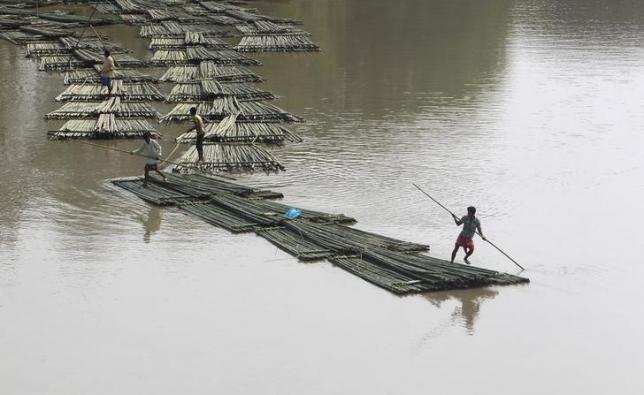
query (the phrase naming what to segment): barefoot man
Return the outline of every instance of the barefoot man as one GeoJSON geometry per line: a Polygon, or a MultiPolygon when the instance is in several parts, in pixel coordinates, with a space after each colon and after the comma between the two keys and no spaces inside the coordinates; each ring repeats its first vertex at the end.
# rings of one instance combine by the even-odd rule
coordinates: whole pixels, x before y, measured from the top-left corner
{"type": "Polygon", "coordinates": [[[157,172],[163,179],[165,182],[166,177],[158,168],[158,163],[162,153],[161,145],[155,140],[151,138],[151,133],[146,131],[143,136],[144,138],[144,143],[136,150],[130,152],[132,155],[137,154],[146,157],[146,163],[144,169],[144,181],[143,185],[147,187],[147,183],[149,176],[149,171],[153,170],[157,172]]]}
{"type": "Polygon", "coordinates": [[[482,233],[481,224],[478,218],[475,218],[476,208],[471,206],[467,208],[468,214],[459,219],[456,215],[452,214],[454,220],[457,226],[463,225],[463,228],[456,241],[454,250],[451,255],[451,262],[453,263],[459,247],[463,247],[466,255],[464,259],[467,264],[471,263],[467,260],[472,254],[474,250],[474,245],[473,238],[477,230],[481,237],[486,240],[482,233]]]}
{"type": "Polygon", "coordinates": [[[116,68],[114,59],[108,49],[104,49],[104,61],[102,67],[100,71],[100,79],[101,85],[107,87],[108,91],[108,96],[111,96],[112,92],[112,81],[115,75],[115,70],[116,68]]]}

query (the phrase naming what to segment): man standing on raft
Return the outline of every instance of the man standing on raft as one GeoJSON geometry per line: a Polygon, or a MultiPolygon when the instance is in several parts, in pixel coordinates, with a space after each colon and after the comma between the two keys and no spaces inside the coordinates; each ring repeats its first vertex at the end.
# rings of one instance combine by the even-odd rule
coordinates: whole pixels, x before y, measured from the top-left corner
{"type": "Polygon", "coordinates": [[[108,49],[104,49],[104,61],[102,67],[100,71],[100,79],[101,85],[107,87],[108,91],[108,96],[111,96],[112,92],[113,79],[115,75],[115,71],[116,67],[115,65],[115,61],[108,49]]]}
{"type": "MultiPolygon", "coordinates": [[[[196,148],[198,155],[198,162],[204,162],[203,153],[203,145],[205,134],[203,119],[200,115],[197,115],[197,107],[190,107],[190,113],[191,117],[194,124],[194,128],[196,133],[196,148]]],[[[189,132],[192,128],[188,130],[189,132]]]]}
{"type": "Polygon", "coordinates": [[[132,155],[137,154],[146,157],[146,163],[144,169],[144,187],[147,186],[147,182],[149,177],[149,171],[153,170],[157,172],[163,179],[165,182],[166,177],[158,168],[158,163],[162,153],[162,149],[159,143],[155,140],[151,138],[151,133],[146,130],[143,135],[145,141],[138,149],[130,152],[132,155]]]}
{"type": "Polygon", "coordinates": [[[473,238],[477,230],[483,240],[487,240],[483,235],[479,219],[475,217],[476,208],[472,206],[467,208],[468,214],[460,219],[455,214],[451,214],[457,226],[463,225],[463,228],[456,241],[454,250],[451,255],[451,263],[453,263],[459,247],[463,247],[466,255],[464,259],[467,264],[469,264],[468,258],[473,254],[474,246],[473,238]]]}

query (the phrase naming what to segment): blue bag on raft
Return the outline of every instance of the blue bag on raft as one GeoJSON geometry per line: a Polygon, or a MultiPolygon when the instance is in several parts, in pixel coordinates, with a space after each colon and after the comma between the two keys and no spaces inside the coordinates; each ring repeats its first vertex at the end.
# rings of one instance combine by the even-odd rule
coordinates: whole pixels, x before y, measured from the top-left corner
{"type": "Polygon", "coordinates": [[[286,211],[285,215],[288,219],[292,220],[296,219],[300,217],[302,213],[300,209],[294,208],[290,208],[286,211]]]}

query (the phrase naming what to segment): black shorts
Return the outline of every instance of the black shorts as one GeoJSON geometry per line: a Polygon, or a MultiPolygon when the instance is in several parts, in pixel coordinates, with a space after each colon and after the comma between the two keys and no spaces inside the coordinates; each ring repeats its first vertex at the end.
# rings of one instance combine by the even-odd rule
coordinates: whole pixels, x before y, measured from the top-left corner
{"type": "Polygon", "coordinates": [[[205,134],[197,134],[196,139],[196,146],[199,150],[203,149],[204,135],[205,134]]]}
{"type": "Polygon", "coordinates": [[[109,77],[101,76],[100,78],[100,82],[102,86],[104,86],[111,87],[112,83],[112,79],[109,77]]]}

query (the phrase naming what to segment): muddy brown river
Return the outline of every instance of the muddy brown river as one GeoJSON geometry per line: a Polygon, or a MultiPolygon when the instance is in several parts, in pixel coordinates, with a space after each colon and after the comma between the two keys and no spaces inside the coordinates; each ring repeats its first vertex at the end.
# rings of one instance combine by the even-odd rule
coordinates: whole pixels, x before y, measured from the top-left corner
{"type": "MultiPolygon", "coordinates": [[[[300,19],[322,50],[313,54],[272,54],[257,56],[265,65],[253,69],[267,80],[261,87],[281,97],[275,104],[308,120],[294,128],[305,142],[272,149],[288,170],[278,175],[242,175],[241,183],[284,192],[288,204],[357,217],[359,228],[410,241],[430,243],[432,256],[448,258],[458,231],[450,216],[411,186],[414,181],[458,213],[475,204],[486,235],[525,267],[531,284],[398,297],[325,262],[304,264],[253,234],[234,235],[172,209],[152,207],[106,185],[105,179],[140,174],[142,159],[81,144],[48,141],[45,133],[61,124],[42,120],[44,114],[61,106],[53,100],[64,88],[60,74],[39,72],[22,48],[0,40],[0,324],[0,393],[5,394],[447,394],[643,394],[642,381],[644,270],[639,229],[644,190],[644,2],[633,0],[457,0],[288,0],[253,2],[264,13],[300,19]]],[[[479,239],[472,263],[482,267],[517,274],[513,264],[479,239]]],[[[152,55],[134,27],[115,26],[101,29],[145,59],[152,55]]],[[[158,127],[164,134],[163,147],[168,151],[184,125],[158,127]]],[[[115,148],[134,149],[138,141],[105,142],[115,148]]],[[[164,112],[171,106],[154,104],[164,112]]],[[[167,94],[172,85],[159,86],[167,94]]]]}

